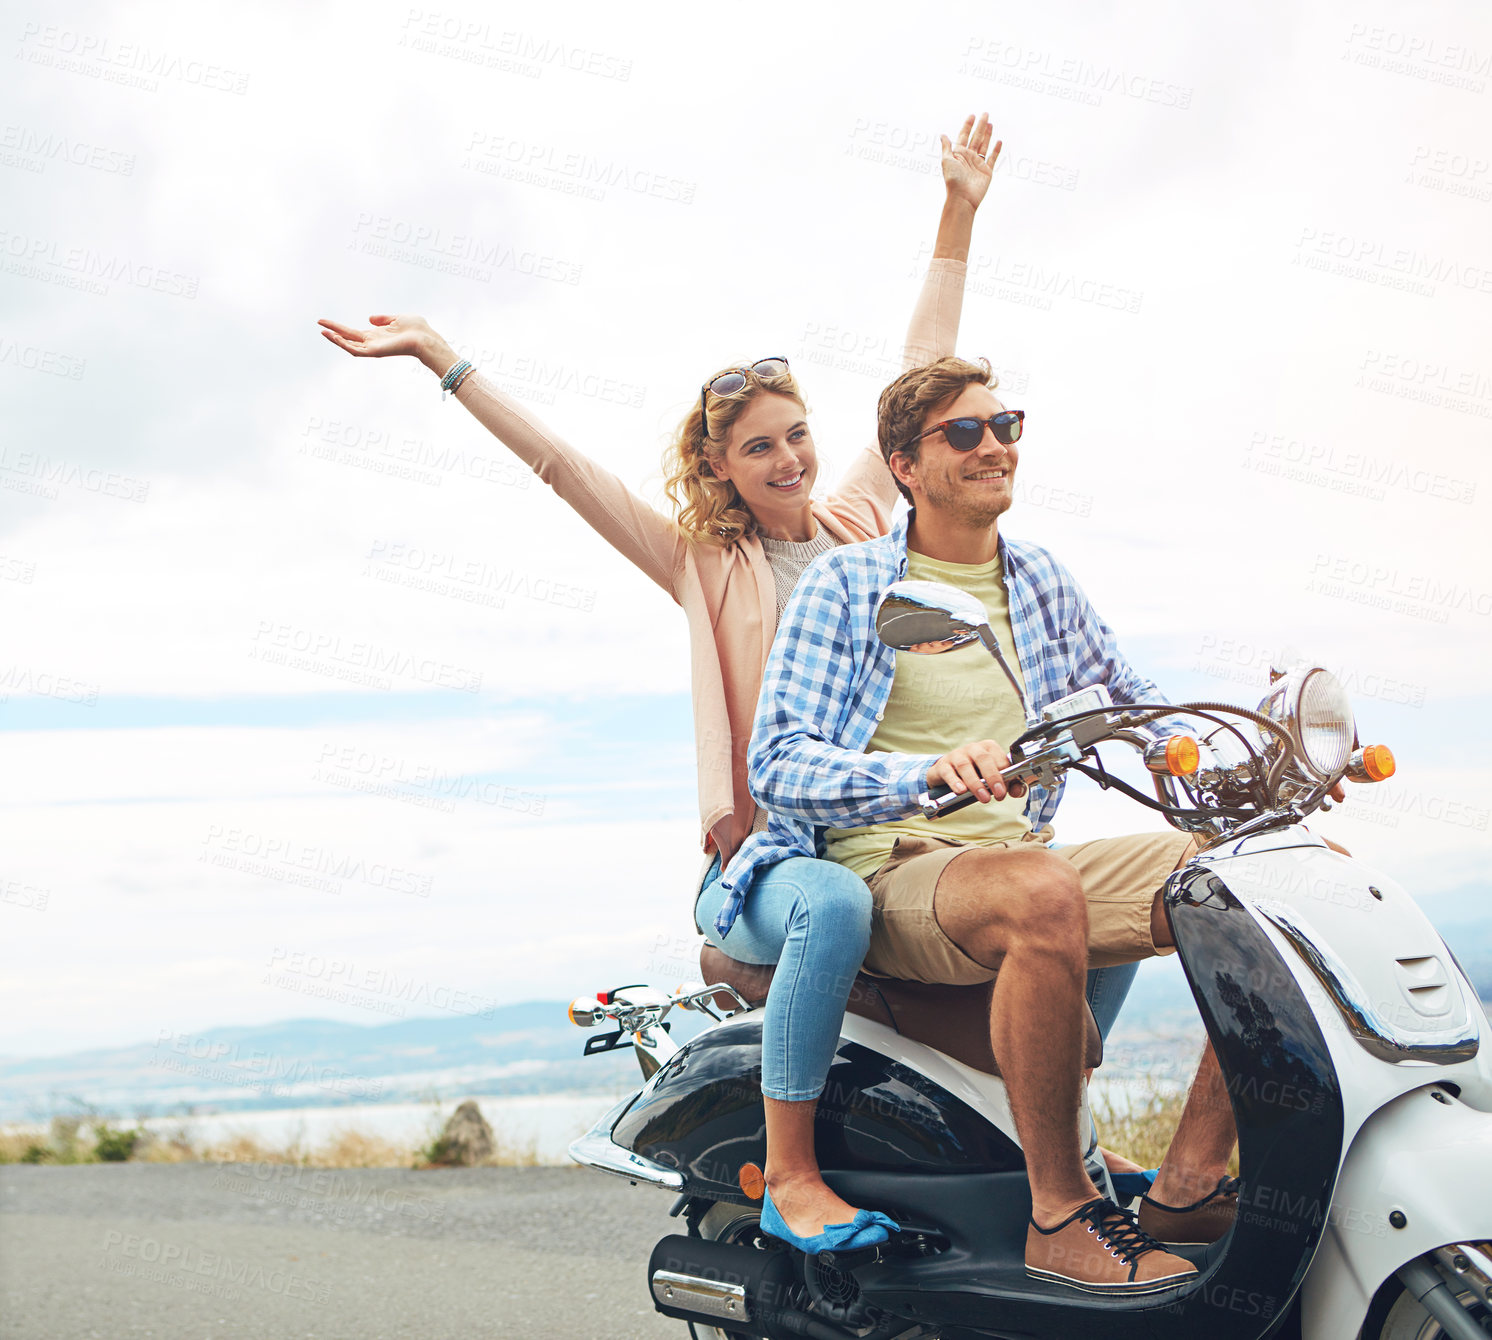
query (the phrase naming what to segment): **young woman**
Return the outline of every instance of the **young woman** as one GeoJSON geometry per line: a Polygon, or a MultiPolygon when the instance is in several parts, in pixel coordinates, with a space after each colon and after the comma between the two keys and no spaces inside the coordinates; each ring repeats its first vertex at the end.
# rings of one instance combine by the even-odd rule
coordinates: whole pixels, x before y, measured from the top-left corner
{"type": "MultiPolygon", "coordinates": [[[[887,532],[898,490],[873,443],[861,452],[832,496],[813,498],[818,465],[801,392],[785,359],[772,357],[709,377],[666,453],[667,489],[678,516],[667,518],[635,496],[618,478],[562,441],[524,409],[464,366],[451,347],[421,317],[378,315],[362,330],[322,319],[325,338],[356,357],[413,356],[437,374],[481,423],[527,463],[602,536],[670,594],[689,617],[702,844],[711,865],[697,901],[697,927],[737,960],[778,964],[764,1011],[763,1070],[767,1151],[762,1227],[807,1251],[874,1244],[896,1226],[884,1215],[850,1206],[823,1183],[814,1154],[813,1114],[836,1047],[847,994],[869,940],[870,898],[863,881],[835,863],[801,858],[784,861],[758,880],[730,934],[720,942],[711,927],[721,900],[714,879],[748,834],[765,821],[747,791],[745,756],[765,661],[781,612],[800,573],[816,553],[887,532]]],[[[1001,148],[984,116],[968,118],[953,144],[943,136],[941,162],[946,195],[929,270],[906,338],[904,367],[915,367],[954,351],[973,219],[1001,148]]]]}

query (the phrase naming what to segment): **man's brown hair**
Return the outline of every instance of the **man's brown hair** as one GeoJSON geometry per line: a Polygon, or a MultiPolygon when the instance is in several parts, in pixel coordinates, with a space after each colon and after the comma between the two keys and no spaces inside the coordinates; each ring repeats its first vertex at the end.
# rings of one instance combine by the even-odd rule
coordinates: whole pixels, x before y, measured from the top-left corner
{"type": "MultiPolygon", "coordinates": [[[[939,407],[951,403],[968,385],[979,384],[995,389],[999,380],[985,359],[973,362],[953,356],[946,356],[932,363],[906,371],[882,391],[878,406],[878,439],[882,455],[888,464],[893,453],[899,451],[911,461],[918,460],[921,442],[916,440],[930,414],[939,407]]],[[[897,480],[897,487],[909,503],[914,501],[908,489],[897,480]]]]}

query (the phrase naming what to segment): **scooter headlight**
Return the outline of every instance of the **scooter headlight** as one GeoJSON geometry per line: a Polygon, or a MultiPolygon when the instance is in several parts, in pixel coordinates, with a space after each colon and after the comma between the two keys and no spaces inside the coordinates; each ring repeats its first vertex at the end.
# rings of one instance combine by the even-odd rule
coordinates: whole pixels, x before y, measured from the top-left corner
{"type": "Polygon", "coordinates": [[[1335,675],[1319,667],[1303,667],[1291,671],[1277,680],[1260,706],[1260,712],[1286,727],[1297,745],[1299,763],[1318,780],[1335,779],[1346,768],[1354,746],[1355,726],[1349,696],[1335,675]]]}

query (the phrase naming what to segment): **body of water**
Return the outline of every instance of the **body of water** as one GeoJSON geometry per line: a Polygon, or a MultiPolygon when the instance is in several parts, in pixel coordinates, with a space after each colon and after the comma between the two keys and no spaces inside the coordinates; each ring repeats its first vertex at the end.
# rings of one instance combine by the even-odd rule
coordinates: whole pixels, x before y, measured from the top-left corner
{"type": "MultiPolygon", "coordinates": [[[[312,1150],[329,1144],[341,1134],[352,1132],[411,1147],[424,1145],[439,1133],[455,1108],[463,1101],[476,1101],[500,1144],[522,1152],[531,1147],[543,1164],[568,1164],[566,1152],[569,1142],[583,1133],[624,1094],[623,1090],[545,1095],[495,1096],[473,1095],[447,1101],[302,1108],[149,1118],[139,1123],[165,1140],[179,1135],[196,1148],[219,1144],[244,1135],[266,1149],[281,1149],[294,1145],[312,1150]]],[[[46,1124],[21,1123],[8,1126],[8,1130],[45,1133],[46,1124]]]]}

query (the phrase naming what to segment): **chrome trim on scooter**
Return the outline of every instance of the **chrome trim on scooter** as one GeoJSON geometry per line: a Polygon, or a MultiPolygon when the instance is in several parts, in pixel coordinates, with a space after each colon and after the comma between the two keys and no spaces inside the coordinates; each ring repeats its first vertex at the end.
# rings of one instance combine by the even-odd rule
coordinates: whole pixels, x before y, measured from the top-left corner
{"type": "Polygon", "coordinates": [[[1492,1308],[1492,1255],[1488,1253],[1492,1243],[1462,1243],[1438,1249],[1432,1254],[1437,1268],[1448,1283],[1455,1283],[1464,1288],[1469,1288],[1483,1305],[1492,1308]]]}
{"type": "Polygon", "coordinates": [[[751,1317],[743,1285],[725,1283],[660,1269],[652,1275],[651,1286],[654,1297],[660,1303],[679,1308],[688,1308],[703,1315],[739,1322],[750,1322],[751,1317]]]}
{"type": "Polygon", "coordinates": [[[632,1037],[635,1053],[644,1078],[650,1079],[680,1050],[679,1046],[661,1026],[646,1025],[637,1029],[632,1037]]]}
{"type": "Polygon", "coordinates": [[[638,1095],[633,1094],[624,1099],[607,1112],[586,1134],[578,1138],[568,1146],[568,1155],[573,1161],[593,1169],[676,1192],[682,1191],[685,1179],[682,1173],[616,1145],[611,1139],[611,1133],[617,1121],[638,1095]]]}
{"type": "Polygon", "coordinates": [[[1469,1011],[1463,1030],[1448,1037],[1445,1031],[1414,1030],[1393,1026],[1367,1001],[1354,975],[1333,951],[1321,945],[1290,910],[1270,901],[1255,899],[1251,905],[1284,935],[1334,1003],[1353,1037],[1371,1055],[1388,1062],[1415,1061],[1452,1064],[1474,1059],[1479,1047],[1479,1030],[1474,1012],[1469,1011]]]}
{"type": "Polygon", "coordinates": [[[1449,1289],[1440,1272],[1430,1266],[1423,1256],[1407,1263],[1398,1270],[1397,1275],[1407,1289],[1439,1324],[1442,1331],[1453,1340],[1485,1340],[1485,1333],[1479,1323],[1470,1316],[1449,1289]]]}

